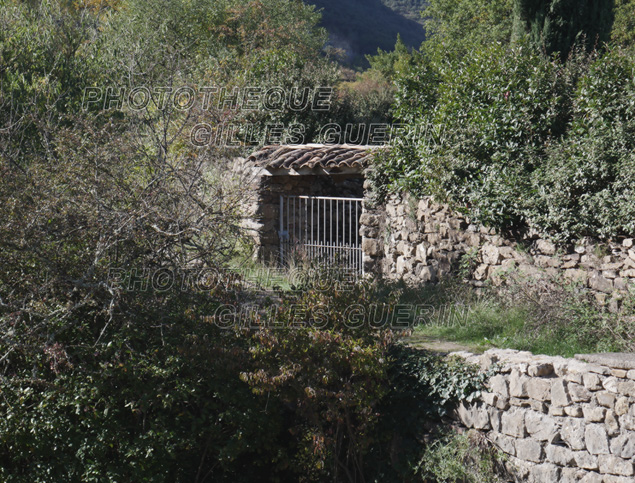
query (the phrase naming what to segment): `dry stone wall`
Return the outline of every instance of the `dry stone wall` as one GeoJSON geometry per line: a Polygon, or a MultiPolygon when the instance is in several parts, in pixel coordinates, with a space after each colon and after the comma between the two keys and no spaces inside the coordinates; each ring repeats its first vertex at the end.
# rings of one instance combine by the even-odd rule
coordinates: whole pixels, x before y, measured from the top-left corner
{"type": "Polygon", "coordinates": [[[490,370],[494,364],[496,374],[489,379],[487,391],[483,393],[480,402],[460,405],[454,416],[465,426],[485,433],[488,439],[508,456],[519,481],[543,483],[566,482],[605,483],[623,483],[635,481],[635,354],[580,355],[573,359],[533,355],[527,352],[493,349],[479,356],[464,352],[455,354],[481,366],[481,370],[490,370]]]}
{"type": "Polygon", "coordinates": [[[601,304],[607,304],[616,311],[630,284],[635,281],[635,248],[633,239],[623,239],[607,245],[595,245],[586,239],[566,250],[558,249],[552,242],[540,238],[534,233],[528,233],[518,240],[501,237],[492,230],[472,223],[465,217],[454,213],[448,206],[435,203],[429,198],[418,200],[408,196],[393,195],[383,204],[375,206],[369,198],[365,205],[365,211],[360,220],[365,270],[371,273],[380,273],[389,278],[401,278],[410,282],[435,282],[455,269],[466,254],[475,263],[470,282],[476,286],[484,286],[487,281],[499,285],[506,274],[513,273],[534,277],[544,276],[577,282],[590,290],[601,304]]]}

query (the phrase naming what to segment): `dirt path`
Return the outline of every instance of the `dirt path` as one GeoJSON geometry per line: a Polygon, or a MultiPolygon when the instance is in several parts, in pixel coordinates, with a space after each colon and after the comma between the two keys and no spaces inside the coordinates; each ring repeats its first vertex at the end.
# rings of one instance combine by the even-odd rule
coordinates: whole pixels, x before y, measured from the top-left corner
{"type": "Polygon", "coordinates": [[[454,342],[443,340],[420,334],[415,333],[404,338],[404,343],[411,347],[426,350],[437,353],[444,354],[460,351],[465,351],[479,354],[488,349],[481,346],[456,343],[454,342]]]}

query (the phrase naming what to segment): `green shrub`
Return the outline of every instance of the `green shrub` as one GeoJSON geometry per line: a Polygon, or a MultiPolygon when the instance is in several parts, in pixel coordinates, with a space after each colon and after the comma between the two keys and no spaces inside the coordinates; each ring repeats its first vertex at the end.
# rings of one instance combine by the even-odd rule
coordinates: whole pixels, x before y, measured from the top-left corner
{"type": "Polygon", "coordinates": [[[481,435],[475,432],[460,434],[450,432],[434,441],[426,450],[417,467],[417,472],[423,481],[474,483],[490,483],[508,481],[509,477],[505,469],[503,453],[496,449],[481,435]]]}
{"type": "Polygon", "coordinates": [[[495,45],[476,49],[462,56],[448,55],[442,57],[434,52],[421,56],[418,64],[398,79],[396,115],[408,128],[398,137],[390,154],[377,157],[374,179],[380,190],[406,190],[418,195],[432,195],[475,220],[503,231],[519,232],[531,226],[544,235],[563,242],[586,236],[605,239],[634,234],[633,202],[635,87],[635,58],[619,49],[602,55],[574,51],[566,62],[547,58],[528,47],[518,46],[511,48],[495,45]]]}

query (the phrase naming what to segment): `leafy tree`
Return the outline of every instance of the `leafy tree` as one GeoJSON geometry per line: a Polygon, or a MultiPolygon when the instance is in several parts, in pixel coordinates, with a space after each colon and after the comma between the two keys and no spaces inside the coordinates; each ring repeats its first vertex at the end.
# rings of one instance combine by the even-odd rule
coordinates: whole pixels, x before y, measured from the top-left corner
{"type": "Polygon", "coordinates": [[[369,70],[379,72],[387,81],[393,81],[400,72],[405,70],[408,66],[412,64],[417,55],[417,51],[409,49],[403,42],[400,36],[398,36],[393,51],[388,52],[378,49],[377,54],[372,56],[366,56],[370,66],[369,70]]]}
{"type": "Polygon", "coordinates": [[[618,49],[602,54],[575,50],[565,62],[556,57],[548,58],[531,47],[519,43],[509,50],[498,44],[475,50],[463,56],[422,55],[411,69],[398,78],[396,118],[407,127],[394,144],[392,153],[376,159],[375,182],[385,189],[403,189],[422,195],[433,195],[474,219],[500,230],[520,234],[529,227],[559,242],[568,242],[586,236],[605,239],[634,235],[633,216],[633,108],[633,55],[618,49]]]}
{"type": "Polygon", "coordinates": [[[516,36],[527,34],[535,45],[547,54],[558,53],[563,59],[567,57],[575,44],[581,44],[588,50],[598,47],[609,40],[614,17],[614,0],[515,0],[514,7],[514,27],[516,36]]]}
{"type": "Polygon", "coordinates": [[[431,0],[423,13],[425,20],[424,24],[429,39],[424,45],[424,49],[440,43],[443,50],[458,50],[463,52],[495,42],[510,43],[512,28],[512,0],[479,0],[475,1],[465,0],[431,0]]]}
{"type": "Polygon", "coordinates": [[[615,18],[613,28],[611,34],[611,40],[617,44],[625,47],[635,45],[635,0],[616,0],[615,11],[615,18]]]}

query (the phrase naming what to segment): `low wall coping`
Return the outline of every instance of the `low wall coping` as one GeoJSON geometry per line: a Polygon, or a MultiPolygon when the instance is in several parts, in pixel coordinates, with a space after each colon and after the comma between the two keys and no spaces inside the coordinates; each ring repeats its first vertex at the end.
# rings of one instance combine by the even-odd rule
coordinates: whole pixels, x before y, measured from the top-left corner
{"type": "Polygon", "coordinates": [[[594,354],[577,354],[573,357],[578,360],[601,365],[613,368],[627,370],[635,369],[635,353],[596,353],[594,354]]]}

